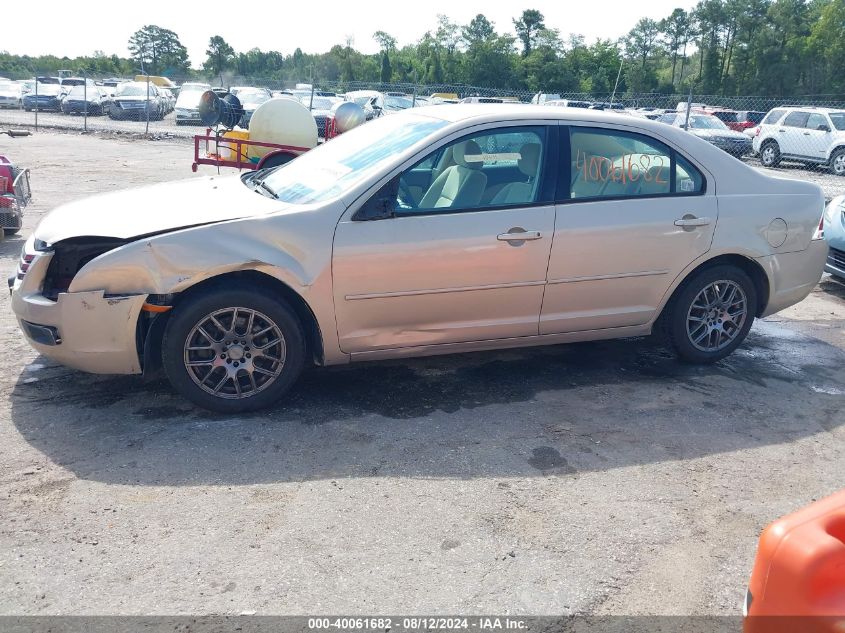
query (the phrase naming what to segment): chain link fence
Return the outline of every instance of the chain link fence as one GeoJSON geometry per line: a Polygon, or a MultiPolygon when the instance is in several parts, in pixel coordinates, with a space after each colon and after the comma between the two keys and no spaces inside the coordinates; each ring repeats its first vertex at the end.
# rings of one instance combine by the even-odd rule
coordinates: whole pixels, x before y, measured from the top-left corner
{"type": "Polygon", "coordinates": [[[813,95],[796,97],[732,96],[687,94],[537,93],[530,91],[451,84],[380,83],[345,81],[317,81],[299,84],[266,78],[234,76],[205,80],[193,78],[99,77],[54,77],[44,73],[25,81],[0,83],[0,128],[21,127],[48,128],[159,137],[190,137],[204,130],[197,114],[198,95],[208,88],[239,91],[246,87],[262,89],[265,97],[285,95],[298,99],[313,110],[319,127],[331,105],[342,98],[353,99],[368,109],[371,118],[411,107],[467,101],[494,103],[516,102],[603,109],[680,126],[711,142],[751,164],[781,171],[785,175],[819,182],[830,196],[845,192],[845,95],[813,95]]]}

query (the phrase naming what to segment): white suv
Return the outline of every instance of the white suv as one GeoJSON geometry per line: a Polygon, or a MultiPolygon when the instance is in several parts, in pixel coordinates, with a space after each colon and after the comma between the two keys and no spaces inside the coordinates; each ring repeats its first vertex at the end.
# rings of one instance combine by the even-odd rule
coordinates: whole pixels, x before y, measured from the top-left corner
{"type": "Polygon", "coordinates": [[[760,156],[760,161],[764,167],[775,167],[783,160],[799,162],[814,166],[824,165],[830,168],[836,175],[845,176],[845,110],[812,107],[786,106],[770,111],[760,125],[753,141],[754,152],[760,156]]]}

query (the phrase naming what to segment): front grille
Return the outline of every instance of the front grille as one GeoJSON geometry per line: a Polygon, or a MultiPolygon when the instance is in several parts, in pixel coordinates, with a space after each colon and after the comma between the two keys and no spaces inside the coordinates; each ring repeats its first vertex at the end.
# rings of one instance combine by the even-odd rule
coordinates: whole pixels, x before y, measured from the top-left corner
{"type": "Polygon", "coordinates": [[[0,213],[0,228],[17,229],[21,228],[21,220],[20,216],[12,213],[0,213]]]}
{"type": "Polygon", "coordinates": [[[829,254],[828,257],[832,264],[838,268],[845,269],[845,252],[831,247],[829,250],[829,254]]]}
{"type": "Polygon", "coordinates": [[[325,137],[326,123],[327,117],[322,115],[315,115],[314,118],[318,131],[318,137],[325,137]]]}

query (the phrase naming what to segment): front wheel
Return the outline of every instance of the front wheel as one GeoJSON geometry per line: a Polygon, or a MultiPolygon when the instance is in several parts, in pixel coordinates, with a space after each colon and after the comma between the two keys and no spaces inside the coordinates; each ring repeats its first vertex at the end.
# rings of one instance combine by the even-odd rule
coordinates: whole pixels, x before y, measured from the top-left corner
{"type": "Polygon", "coordinates": [[[667,306],[662,319],[663,334],[668,344],[682,360],[695,363],[710,363],[718,361],[732,353],[746,337],[752,325],[756,311],[757,296],[754,284],[744,271],[734,266],[716,266],[700,272],[686,282],[667,306]]]}
{"type": "Polygon", "coordinates": [[[838,176],[845,176],[845,149],[839,149],[832,153],[830,161],[831,169],[834,174],[838,176]]]}
{"type": "Polygon", "coordinates": [[[774,141],[768,141],[763,144],[760,153],[760,159],[761,163],[764,167],[771,168],[776,167],[780,164],[781,156],[778,144],[774,141]]]}
{"type": "Polygon", "coordinates": [[[162,359],[165,372],[174,388],[185,397],[203,408],[225,413],[237,413],[256,410],[271,405],[284,395],[302,371],[306,353],[303,329],[294,311],[284,302],[266,296],[260,288],[245,287],[240,289],[217,288],[186,298],[183,303],[175,307],[166,328],[162,344],[162,359]]]}

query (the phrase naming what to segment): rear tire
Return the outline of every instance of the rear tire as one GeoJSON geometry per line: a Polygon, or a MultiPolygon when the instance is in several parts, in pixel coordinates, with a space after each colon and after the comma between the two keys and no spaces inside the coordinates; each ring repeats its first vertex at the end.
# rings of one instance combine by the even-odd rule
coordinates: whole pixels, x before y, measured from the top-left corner
{"type": "Polygon", "coordinates": [[[236,289],[224,287],[211,288],[188,297],[175,307],[167,324],[162,343],[162,364],[168,378],[176,391],[203,408],[223,413],[240,413],[265,408],[280,399],[294,383],[303,369],[306,356],[305,338],[301,324],[293,310],[284,302],[269,296],[256,286],[247,286],[236,289]]]}
{"type": "Polygon", "coordinates": [[[763,143],[760,152],[760,161],[763,166],[769,168],[777,167],[781,161],[781,155],[777,141],[770,140],[763,143]]]}
{"type": "Polygon", "coordinates": [[[677,354],[680,359],[691,363],[704,364],[716,362],[731,354],[744,340],[752,326],[757,307],[757,293],[753,282],[742,269],[730,265],[720,265],[702,270],[686,281],[676,292],[662,314],[660,326],[665,344],[677,354]]]}

